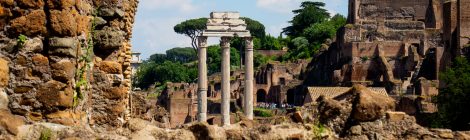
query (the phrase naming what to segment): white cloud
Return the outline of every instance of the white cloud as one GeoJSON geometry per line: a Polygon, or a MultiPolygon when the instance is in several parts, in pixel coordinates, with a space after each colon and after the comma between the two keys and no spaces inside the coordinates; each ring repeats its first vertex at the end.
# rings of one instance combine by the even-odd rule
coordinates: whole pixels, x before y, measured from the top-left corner
{"type": "Polygon", "coordinates": [[[168,9],[172,9],[179,10],[179,12],[183,12],[187,13],[192,12],[197,10],[199,8],[193,4],[192,5],[192,0],[140,0],[139,5],[140,6],[144,9],[147,10],[153,10],[168,9]]]}

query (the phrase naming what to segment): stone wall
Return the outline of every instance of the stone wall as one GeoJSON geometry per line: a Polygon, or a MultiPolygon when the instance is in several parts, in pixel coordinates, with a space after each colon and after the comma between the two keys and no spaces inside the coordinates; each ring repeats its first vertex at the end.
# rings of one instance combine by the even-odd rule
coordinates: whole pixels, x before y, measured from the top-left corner
{"type": "Polygon", "coordinates": [[[137,5],[137,0],[14,0],[0,0],[0,62],[1,66],[0,87],[2,92],[6,92],[9,100],[8,107],[13,114],[24,116],[27,123],[44,121],[69,125],[89,124],[119,126],[123,124],[128,113],[128,98],[130,86],[130,40],[132,33],[132,26],[137,5]]]}

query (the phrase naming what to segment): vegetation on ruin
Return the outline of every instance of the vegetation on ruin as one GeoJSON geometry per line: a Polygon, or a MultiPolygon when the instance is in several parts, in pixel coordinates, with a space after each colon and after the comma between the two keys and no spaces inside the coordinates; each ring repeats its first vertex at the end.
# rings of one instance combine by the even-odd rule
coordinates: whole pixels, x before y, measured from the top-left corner
{"type": "Polygon", "coordinates": [[[253,112],[255,116],[262,117],[273,117],[274,115],[271,110],[260,108],[254,108],[253,112]]]}
{"type": "Polygon", "coordinates": [[[25,44],[28,39],[27,36],[26,36],[22,34],[20,34],[17,39],[17,47],[19,48],[23,48],[25,44]]]}
{"type": "Polygon", "coordinates": [[[40,135],[39,140],[51,140],[52,136],[52,130],[48,128],[44,128],[41,132],[40,135]]]}
{"type": "Polygon", "coordinates": [[[470,130],[470,113],[468,107],[470,106],[470,102],[468,102],[470,99],[470,64],[467,59],[462,57],[457,57],[453,63],[451,68],[440,74],[440,77],[445,84],[445,88],[440,89],[440,93],[435,99],[438,105],[439,109],[439,113],[432,122],[432,127],[443,127],[450,128],[456,130],[470,130]]]}
{"type": "Polygon", "coordinates": [[[81,43],[81,48],[85,49],[84,53],[78,60],[76,76],[75,87],[73,98],[73,105],[74,107],[78,106],[80,100],[84,99],[84,94],[83,89],[88,89],[88,83],[89,85],[86,75],[86,73],[92,68],[93,64],[93,54],[94,56],[93,49],[94,43],[93,38],[95,34],[96,22],[96,13],[93,13],[93,17],[91,20],[91,24],[89,32],[85,41],[81,43]]]}

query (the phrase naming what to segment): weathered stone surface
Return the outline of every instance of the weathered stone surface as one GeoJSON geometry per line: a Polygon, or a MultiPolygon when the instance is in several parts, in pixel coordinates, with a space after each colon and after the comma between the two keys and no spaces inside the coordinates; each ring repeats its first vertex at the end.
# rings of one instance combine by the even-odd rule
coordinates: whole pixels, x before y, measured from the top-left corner
{"type": "Polygon", "coordinates": [[[27,15],[11,20],[11,25],[10,32],[12,32],[14,36],[15,35],[23,34],[29,36],[33,36],[37,35],[44,34],[47,32],[46,27],[46,16],[43,10],[35,10],[33,11],[32,11],[27,15]]]}
{"type": "Polygon", "coordinates": [[[101,70],[109,74],[121,74],[122,72],[122,65],[117,62],[113,61],[104,61],[99,64],[100,71],[101,70]]]}
{"type": "Polygon", "coordinates": [[[352,126],[350,129],[350,133],[353,135],[361,135],[362,133],[362,127],[359,125],[355,126],[352,126]]]}
{"type": "Polygon", "coordinates": [[[395,101],[391,98],[383,95],[377,94],[369,90],[365,87],[361,85],[355,85],[353,89],[353,90],[357,95],[357,99],[356,97],[357,104],[354,105],[353,113],[354,119],[358,120],[359,121],[371,121],[379,119],[385,116],[386,111],[393,110],[394,110],[395,105],[395,101]]]}
{"type": "Polygon", "coordinates": [[[46,108],[48,110],[52,110],[57,107],[71,107],[73,104],[73,90],[72,88],[67,86],[67,85],[57,81],[51,80],[46,83],[42,84],[41,85],[38,90],[37,95],[37,100],[43,104],[46,108]]]}
{"type": "Polygon", "coordinates": [[[77,39],[73,38],[50,38],[49,42],[50,46],[49,54],[53,55],[62,56],[76,57],[77,55],[77,46],[79,45],[79,41],[77,39]]]}
{"type": "Polygon", "coordinates": [[[67,9],[71,8],[76,5],[76,0],[47,0],[47,3],[50,9],[67,9]]]}
{"type": "Polygon", "coordinates": [[[303,118],[301,113],[302,112],[298,111],[294,113],[294,117],[296,122],[303,122],[303,118]]]}
{"type": "Polygon", "coordinates": [[[9,62],[1,58],[0,59],[0,87],[4,87],[8,85],[10,76],[8,63],[9,63],[9,62]]]}
{"type": "Polygon", "coordinates": [[[104,88],[105,95],[104,97],[108,99],[120,99],[126,96],[128,91],[129,91],[128,88],[122,87],[115,87],[109,88],[109,87],[105,89],[104,88]]]}
{"type": "Polygon", "coordinates": [[[95,22],[96,25],[103,25],[107,23],[108,22],[101,17],[95,17],[94,21],[95,19],[94,23],[95,22]]]}
{"type": "Polygon", "coordinates": [[[34,39],[29,39],[24,45],[24,50],[28,52],[35,52],[37,53],[42,51],[43,49],[43,43],[41,39],[39,38],[32,38],[34,39]]]}
{"type": "Polygon", "coordinates": [[[390,111],[386,113],[386,116],[389,121],[395,122],[400,121],[404,119],[405,119],[406,114],[403,112],[390,112],[390,111]]]}
{"type": "Polygon", "coordinates": [[[34,65],[37,66],[48,66],[49,64],[49,59],[46,57],[40,54],[37,54],[33,56],[32,59],[34,65]]]}
{"type": "Polygon", "coordinates": [[[76,70],[76,66],[70,61],[66,60],[63,60],[57,63],[51,64],[52,70],[52,78],[58,81],[67,82],[74,79],[75,74],[76,70]]]}
{"type": "Polygon", "coordinates": [[[124,32],[114,28],[106,27],[102,30],[97,30],[94,37],[96,41],[95,42],[97,46],[98,47],[103,50],[110,50],[117,49],[123,45],[125,33],[124,32]]]}
{"type": "Polygon", "coordinates": [[[139,131],[145,128],[150,122],[140,119],[136,118],[131,118],[133,119],[129,120],[128,125],[129,123],[129,129],[132,131],[139,131]]]}
{"type": "Polygon", "coordinates": [[[6,6],[10,6],[14,4],[14,0],[0,0],[0,3],[6,6]]]}
{"type": "Polygon", "coordinates": [[[5,89],[0,89],[0,110],[5,109],[5,110],[8,109],[9,100],[8,96],[4,90],[5,89]]]}
{"type": "Polygon", "coordinates": [[[101,8],[100,7],[98,14],[99,16],[108,17],[114,16],[115,12],[115,10],[111,8],[105,7],[101,8]]]}
{"type": "Polygon", "coordinates": [[[56,34],[62,36],[75,36],[77,33],[77,25],[78,27],[75,17],[76,14],[77,16],[77,13],[75,13],[68,11],[63,10],[63,11],[56,10],[52,10],[51,13],[51,17],[50,22],[51,20],[52,31],[56,34]]]}
{"type": "Polygon", "coordinates": [[[28,112],[27,116],[26,114],[27,119],[34,121],[41,121],[43,119],[43,115],[41,113],[37,112],[28,112]]]}
{"type": "Polygon", "coordinates": [[[470,140],[470,131],[459,131],[455,133],[454,138],[454,139],[461,140],[470,140]]]}
{"type": "Polygon", "coordinates": [[[454,137],[452,130],[446,129],[431,129],[429,130],[437,134],[440,138],[447,139],[453,139],[454,137]]]}
{"type": "Polygon", "coordinates": [[[32,90],[34,88],[30,86],[18,86],[14,88],[14,92],[17,93],[26,93],[32,90]]]}
{"type": "Polygon", "coordinates": [[[79,123],[81,119],[85,118],[85,113],[80,111],[77,111],[68,110],[64,111],[60,111],[50,114],[46,115],[46,118],[50,120],[51,122],[60,124],[68,126],[72,126],[78,124],[78,121],[79,123]]]}
{"type": "Polygon", "coordinates": [[[17,1],[19,5],[24,7],[27,8],[31,8],[38,9],[43,8],[44,4],[44,1],[42,0],[19,0],[17,1]]]}
{"type": "Polygon", "coordinates": [[[19,127],[25,124],[23,120],[19,117],[12,114],[7,110],[0,109],[0,129],[3,128],[7,130],[9,132],[15,135],[18,134],[19,131],[18,128],[19,127]]]}
{"type": "Polygon", "coordinates": [[[83,34],[88,36],[90,31],[91,25],[91,19],[93,19],[87,16],[79,15],[76,16],[77,28],[77,35],[79,35],[83,34]]]}

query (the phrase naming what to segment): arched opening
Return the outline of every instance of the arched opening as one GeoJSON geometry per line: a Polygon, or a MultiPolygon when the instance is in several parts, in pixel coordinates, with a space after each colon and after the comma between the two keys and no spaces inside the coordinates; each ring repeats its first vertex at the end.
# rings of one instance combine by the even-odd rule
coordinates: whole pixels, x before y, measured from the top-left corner
{"type": "Polygon", "coordinates": [[[257,100],[255,100],[259,103],[260,102],[266,102],[266,98],[267,92],[265,90],[261,89],[259,91],[258,89],[256,96],[257,94],[257,100]]]}

